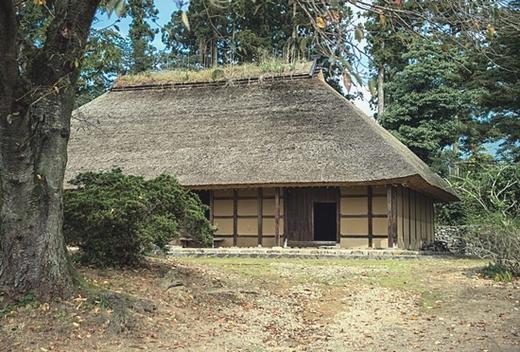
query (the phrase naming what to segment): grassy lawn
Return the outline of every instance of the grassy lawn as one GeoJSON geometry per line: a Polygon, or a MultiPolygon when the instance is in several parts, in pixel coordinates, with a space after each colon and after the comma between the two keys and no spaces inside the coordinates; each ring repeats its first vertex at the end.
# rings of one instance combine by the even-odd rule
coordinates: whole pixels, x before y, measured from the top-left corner
{"type": "Polygon", "coordinates": [[[239,258],[203,258],[159,259],[155,258],[144,268],[128,270],[80,268],[80,273],[93,293],[50,305],[41,305],[29,299],[23,304],[5,311],[0,319],[0,351],[93,351],[131,351],[138,350],[171,351],[454,351],[520,351],[520,282],[499,283],[480,277],[477,270],[487,264],[483,261],[454,259],[416,260],[314,260],[239,258]]]}

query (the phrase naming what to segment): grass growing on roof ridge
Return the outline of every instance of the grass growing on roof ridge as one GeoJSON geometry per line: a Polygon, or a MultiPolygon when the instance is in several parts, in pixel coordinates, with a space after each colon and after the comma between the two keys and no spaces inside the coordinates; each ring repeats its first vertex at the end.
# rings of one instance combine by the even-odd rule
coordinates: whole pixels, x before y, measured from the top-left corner
{"type": "Polygon", "coordinates": [[[186,82],[193,83],[200,82],[223,81],[245,79],[264,76],[269,77],[299,74],[309,74],[313,62],[306,61],[302,62],[288,63],[278,60],[272,60],[258,63],[250,63],[238,65],[229,65],[203,69],[199,70],[179,69],[159,71],[149,71],[141,73],[121,76],[116,80],[115,87],[150,84],[166,84],[186,82]]]}

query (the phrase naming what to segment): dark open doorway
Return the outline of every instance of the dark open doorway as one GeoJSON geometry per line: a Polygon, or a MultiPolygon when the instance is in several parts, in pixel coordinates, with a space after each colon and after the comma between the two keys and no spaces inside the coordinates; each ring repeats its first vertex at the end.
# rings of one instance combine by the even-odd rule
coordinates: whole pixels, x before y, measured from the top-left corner
{"type": "Polygon", "coordinates": [[[205,216],[209,221],[210,217],[210,208],[209,210],[210,204],[210,191],[204,190],[194,190],[193,193],[197,194],[202,203],[207,206],[207,208],[205,212],[205,216]]]}
{"type": "Polygon", "coordinates": [[[314,241],[337,241],[337,203],[333,202],[314,202],[313,207],[314,205],[313,223],[314,221],[314,241]]]}

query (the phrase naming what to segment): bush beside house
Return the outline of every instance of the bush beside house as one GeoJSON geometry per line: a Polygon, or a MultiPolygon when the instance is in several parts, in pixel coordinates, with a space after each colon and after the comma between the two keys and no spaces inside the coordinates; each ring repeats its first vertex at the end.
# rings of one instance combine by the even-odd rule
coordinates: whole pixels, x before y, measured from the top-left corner
{"type": "Polygon", "coordinates": [[[196,195],[181,187],[174,177],[163,175],[151,180],[145,180],[141,177],[126,175],[118,168],[108,172],[79,174],[71,183],[77,188],[64,193],[64,233],[68,244],[77,245],[80,249],[80,257],[83,262],[101,266],[124,265],[134,265],[139,263],[146,249],[153,245],[163,248],[169,242],[183,232],[202,245],[209,245],[212,241],[213,228],[204,215],[206,208],[196,195]]]}
{"type": "Polygon", "coordinates": [[[461,203],[445,205],[438,209],[439,223],[453,226],[437,228],[436,239],[445,242],[450,250],[463,254],[469,254],[490,260],[494,269],[489,272],[515,276],[520,276],[520,164],[489,162],[478,160],[470,160],[461,172],[461,176],[451,176],[450,183],[461,197],[461,203]]]}

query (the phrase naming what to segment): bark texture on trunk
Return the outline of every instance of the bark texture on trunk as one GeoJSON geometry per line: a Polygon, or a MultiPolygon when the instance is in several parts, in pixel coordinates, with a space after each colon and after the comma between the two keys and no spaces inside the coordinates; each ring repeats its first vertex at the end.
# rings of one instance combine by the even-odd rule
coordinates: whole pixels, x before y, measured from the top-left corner
{"type": "Polygon", "coordinates": [[[384,65],[380,65],[377,78],[377,91],[378,97],[377,101],[378,105],[378,116],[382,116],[381,115],[384,111],[385,104],[384,97],[384,65]]]}
{"type": "Polygon", "coordinates": [[[0,152],[2,156],[2,186],[3,202],[0,212],[2,263],[0,270],[0,284],[4,292],[13,297],[30,292],[43,299],[70,294],[72,286],[71,275],[66,256],[62,231],[63,211],[62,207],[63,181],[66,159],[67,139],[70,119],[65,118],[70,112],[62,97],[51,96],[39,102],[36,108],[25,116],[17,118],[10,124],[1,128],[0,152]],[[27,131],[32,129],[30,125],[35,119],[42,120],[42,124],[37,127],[39,132],[30,137],[30,141],[19,143],[27,137],[27,131]]]}
{"type": "Polygon", "coordinates": [[[74,98],[74,88],[78,73],[78,65],[99,0],[70,0],[58,2],[54,5],[55,16],[48,28],[45,43],[30,60],[31,71],[19,73],[16,61],[16,42],[13,51],[5,37],[17,38],[23,35],[4,13],[16,13],[16,5],[11,1],[2,1],[0,5],[0,44],[1,86],[0,95],[0,218],[0,290],[15,299],[30,292],[40,299],[45,300],[66,296],[73,292],[72,269],[67,259],[62,229],[63,221],[63,181],[67,158],[67,146],[70,129],[70,121],[74,98]],[[14,65],[10,60],[14,52],[14,65]]]}
{"type": "Polygon", "coordinates": [[[217,36],[218,35],[214,34],[211,41],[210,40],[211,50],[211,67],[215,68],[218,64],[218,57],[217,40],[217,36]]]}

